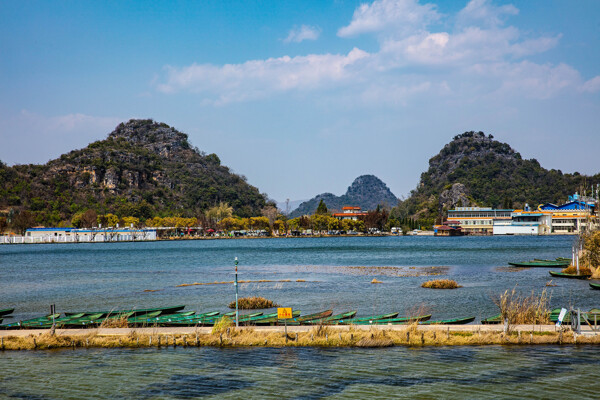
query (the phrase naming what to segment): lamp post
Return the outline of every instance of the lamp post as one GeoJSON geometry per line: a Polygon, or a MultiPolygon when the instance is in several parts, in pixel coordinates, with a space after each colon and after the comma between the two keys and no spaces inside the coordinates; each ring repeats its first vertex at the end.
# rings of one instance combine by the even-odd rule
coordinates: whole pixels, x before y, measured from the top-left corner
{"type": "Polygon", "coordinates": [[[236,310],[235,315],[236,323],[236,327],[239,327],[239,320],[238,299],[238,259],[239,258],[235,257],[235,280],[234,284],[235,288],[235,300],[236,310]]]}

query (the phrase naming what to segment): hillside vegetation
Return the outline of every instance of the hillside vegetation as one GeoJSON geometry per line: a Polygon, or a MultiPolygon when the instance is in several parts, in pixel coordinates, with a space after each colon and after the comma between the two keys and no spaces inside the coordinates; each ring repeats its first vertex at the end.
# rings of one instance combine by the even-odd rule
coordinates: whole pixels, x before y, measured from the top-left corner
{"type": "Polygon", "coordinates": [[[560,203],[567,201],[569,195],[600,181],[600,174],[590,177],[578,173],[564,174],[559,170],[546,170],[534,159],[526,160],[507,144],[494,140],[492,135],[487,136],[482,132],[471,132],[458,135],[435,156],[429,160],[429,169],[421,175],[420,183],[407,200],[403,201],[391,214],[398,217],[411,216],[420,220],[433,222],[448,209],[458,206],[484,206],[500,208],[522,208],[526,202],[533,206],[547,202],[560,203]]]}
{"type": "Polygon", "coordinates": [[[214,205],[225,202],[232,206],[235,214],[244,217],[259,215],[266,202],[265,196],[260,194],[258,189],[248,184],[243,176],[236,175],[220,163],[219,157],[215,154],[206,154],[190,146],[188,136],[165,124],[147,120],[131,120],[126,123],[122,123],[104,140],[97,141],[80,150],[75,150],[43,165],[18,165],[10,167],[0,162],[0,213],[7,214],[8,218],[25,211],[29,212],[37,224],[52,226],[68,222],[74,214],[91,209],[101,214],[114,213],[120,216],[133,216],[143,220],[156,216],[169,216],[174,215],[194,217],[214,205]]]}

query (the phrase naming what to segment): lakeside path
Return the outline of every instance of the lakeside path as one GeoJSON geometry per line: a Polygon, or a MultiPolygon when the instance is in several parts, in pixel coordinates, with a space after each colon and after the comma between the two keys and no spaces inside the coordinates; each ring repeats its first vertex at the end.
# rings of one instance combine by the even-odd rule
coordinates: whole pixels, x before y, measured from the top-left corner
{"type": "Polygon", "coordinates": [[[0,350],[29,350],[66,348],[167,347],[171,346],[190,347],[242,347],[255,346],[272,347],[295,346],[336,347],[441,346],[474,345],[525,345],[600,344],[600,335],[593,331],[588,327],[583,327],[580,335],[564,327],[559,329],[554,325],[519,325],[511,326],[510,333],[505,333],[501,325],[414,325],[384,326],[386,325],[370,326],[295,326],[287,327],[287,336],[283,326],[224,328],[216,330],[211,327],[157,327],[135,328],[58,329],[52,335],[48,329],[14,330],[0,331],[0,350]]]}

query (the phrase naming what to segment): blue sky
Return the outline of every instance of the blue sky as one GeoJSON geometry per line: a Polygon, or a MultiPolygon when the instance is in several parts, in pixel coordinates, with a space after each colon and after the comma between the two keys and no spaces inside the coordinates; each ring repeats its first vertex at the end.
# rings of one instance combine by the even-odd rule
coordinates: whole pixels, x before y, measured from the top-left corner
{"type": "Polygon", "coordinates": [[[191,143],[204,151],[217,153],[223,162],[275,200],[305,199],[326,191],[342,194],[355,177],[372,173],[384,180],[397,196],[405,196],[415,187],[430,158],[455,135],[469,130],[484,131],[511,145],[526,158],[537,158],[544,167],[591,174],[600,172],[600,3],[596,1],[449,1],[379,0],[372,2],[348,1],[265,1],[162,2],[0,1],[0,160],[9,163],[41,163],[106,136],[119,122],[134,118],[154,118],[189,134],[191,143]]]}

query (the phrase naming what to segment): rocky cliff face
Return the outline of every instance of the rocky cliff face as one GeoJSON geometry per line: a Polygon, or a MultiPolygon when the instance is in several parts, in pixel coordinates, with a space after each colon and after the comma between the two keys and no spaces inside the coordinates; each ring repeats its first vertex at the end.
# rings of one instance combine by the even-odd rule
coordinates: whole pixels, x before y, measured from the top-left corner
{"type": "Polygon", "coordinates": [[[487,136],[482,132],[470,132],[458,135],[435,156],[430,159],[428,170],[422,174],[418,187],[411,192],[411,196],[402,205],[402,209],[414,217],[433,220],[444,214],[447,209],[459,206],[482,206],[506,208],[512,206],[521,207],[526,203],[535,204],[566,201],[568,195],[573,193],[584,185],[600,181],[600,174],[592,177],[586,177],[578,173],[564,174],[558,170],[548,170],[541,167],[536,159],[524,160],[521,155],[507,144],[496,141],[491,135],[487,136]]]}
{"type": "Polygon", "coordinates": [[[316,196],[312,199],[302,203],[298,208],[290,213],[290,217],[295,217],[314,213],[320,201],[323,200],[329,210],[340,210],[344,206],[358,206],[365,210],[373,210],[379,205],[389,209],[393,207],[397,204],[398,200],[383,181],[372,175],[363,175],[355,179],[344,195],[340,196],[336,196],[330,193],[324,193],[316,196]]]}
{"type": "Polygon", "coordinates": [[[265,204],[265,199],[256,188],[246,183],[245,178],[232,173],[227,167],[221,165],[218,156],[211,154],[207,155],[190,146],[187,135],[163,123],[158,123],[151,120],[131,120],[119,125],[106,139],[92,143],[84,149],[72,151],[44,165],[25,165],[10,167],[0,164],[0,206],[31,210],[37,212],[40,223],[51,224],[83,209],[92,208],[100,212],[138,213],[142,218],[158,214],[179,214],[187,216],[194,216],[220,201],[227,202],[234,207],[234,212],[243,216],[257,215],[265,204]]]}

